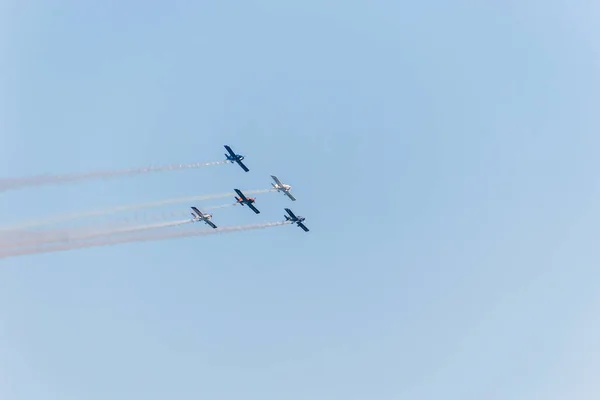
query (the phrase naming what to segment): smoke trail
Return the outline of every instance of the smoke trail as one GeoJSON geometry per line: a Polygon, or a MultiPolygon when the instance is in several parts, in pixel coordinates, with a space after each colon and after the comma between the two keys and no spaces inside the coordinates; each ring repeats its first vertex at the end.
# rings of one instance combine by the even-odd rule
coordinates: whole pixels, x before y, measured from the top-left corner
{"type": "Polygon", "coordinates": [[[228,163],[230,161],[219,161],[215,162],[196,163],[178,164],[174,164],[162,166],[152,166],[119,170],[105,171],[95,171],[86,173],[57,175],[47,175],[22,178],[12,178],[0,180],[0,190],[10,190],[30,186],[35,186],[47,184],[51,184],[72,182],[95,179],[111,178],[121,176],[143,174],[155,172],[194,169],[209,166],[220,165],[228,163]]]}
{"type": "MultiPolygon", "coordinates": [[[[115,219],[115,222],[123,224],[127,223],[144,221],[143,222],[163,220],[165,219],[172,218],[188,216],[192,213],[190,211],[188,207],[188,209],[180,209],[175,211],[146,215],[137,215],[115,219]]],[[[212,206],[199,207],[204,212],[209,210],[226,208],[231,207],[235,205],[235,203],[229,203],[225,204],[212,206]]],[[[0,236],[2,233],[0,230],[0,236]]]]}
{"type": "MultiPolygon", "coordinates": [[[[190,219],[186,219],[184,220],[173,221],[167,222],[126,227],[120,229],[99,231],[90,231],[82,235],[69,235],[66,240],[66,241],[70,241],[86,239],[97,237],[108,236],[117,234],[130,233],[149,230],[178,226],[194,222],[190,219]]],[[[59,238],[60,241],[65,241],[64,239],[59,238]]]]}
{"type": "Polygon", "coordinates": [[[80,243],[75,243],[51,246],[29,249],[17,249],[6,251],[0,251],[0,258],[4,258],[13,256],[51,252],[70,250],[89,247],[112,245],[131,242],[137,242],[161,240],[175,238],[211,235],[217,234],[259,229],[287,225],[289,221],[281,221],[279,222],[274,222],[258,224],[227,227],[220,227],[216,229],[204,230],[182,231],[173,231],[132,235],[128,237],[110,238],[80,243]]]}
{"type": "MultiPolygon", "coordinates": [[[[143,230],[171,226],[171,224],[178,225],[178,223],[169,221],[161,223],[148,224],[152,221],[156,221],[179,217],[189,216],[191,213],[188,211],[180,210],[149,215],[139,215],[127,218],[121,218],[109,223],[98,224],[93,229],[89,224],[82,227],[60,228],[37,230],[0,231],[0,248],[30,245],[46,241],[53,242],[67,240],[70,238],[80,238],[74,235],[84,235],[93,232],[118,233],[118,229],[124,229],[143,230]],[[146,223],[143,225],[130,226],[131,223],[146,223]]],[[[202,211],[232,207],[235,203],[228,203],[220,205],[202,207],[202,211]]],[[[187,223],[192,222],[191,217],[181,221],[181,223],[187,223]]],[[[105,233],[97,233],[101,235],[105,233]]]]}
{"type": "MultiPolygon", "coordinates": [[[[199,201],[222,198],[236,195],[235,191],[218,194],[197,196],[174,198],[151,202],[117,206],[111,208],[87,211],[69,214],[61,215],[45,219],[39,219],[4,227],[0,227],[0,231],[15,230],[52,224],[65,222],[83,218],[108,215],[120,212],[140,210],[141,209],[158,207],[171,204],[188,203],[199,201]]],[[[274,192],[276,189],[262,189],[260,190],[244,190],[243,193],[248,195],[261,193],[274,192]]]]}
{"type": "Polygon", "coordinates": [[[127,226],[107,226],[102,229],[83,228],[72,230],[67,229],[55,230],[51,230],[43,232],[35,232],[36,235],[22,237],[20,241],[4,241],[0,242],[0,251],[4,248],[10,248],[30,246],[38,246],[50,243],[63,242],[70,242],[78,240],[84,240],[92,238],[144,231],[177,226],[192,223],[190,218],[184,220],[172,221],[150,224],[127,226]]]}

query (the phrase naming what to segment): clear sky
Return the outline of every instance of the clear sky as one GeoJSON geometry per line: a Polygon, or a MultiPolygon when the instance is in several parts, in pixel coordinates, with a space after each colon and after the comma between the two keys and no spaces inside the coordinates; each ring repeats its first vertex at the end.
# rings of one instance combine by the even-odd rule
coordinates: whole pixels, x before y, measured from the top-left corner
{"type": "Polygon", "coordinates": [[[173,197],[269,187],[269,173],[292,185],[297,203],[275,193],[258,195],[259,216],[241,208],[214,210],[215,219],[228,225],[281,220],[284,206],[307,218],[310,234],[289,226],[223,235],[120,245],[0,260],[0,398],[15,400],[195,399],[326,400],[598,399],[600,395],[600,245],[600,186],[598,182],[600,135],[600,4],[596,1],[314,1],[80,1],[0,0],[0,169],[3,177],[221,160],[225,142],[246,156],[249,173],[230,165],[98,182],[24,189],[0,195],[0,218],[7,223],[59,213],[173,197]]]}

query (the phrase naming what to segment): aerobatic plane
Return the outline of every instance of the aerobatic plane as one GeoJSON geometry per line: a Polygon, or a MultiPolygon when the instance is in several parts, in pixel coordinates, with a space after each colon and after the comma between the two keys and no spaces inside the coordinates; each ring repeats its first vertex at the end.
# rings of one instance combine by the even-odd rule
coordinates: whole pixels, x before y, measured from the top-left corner
{"type": "Polygon", "coordinates": [[[234,153],[230,146],[226,145],[224,145],[225,149],[227,150],[229,154],[225,154],[226,158],[226,160],[231,162],[235,162],[246,172],[250,171],[249,170],[242,162],[244,158],[244,156],[239,154],[234,153]]]}
{"type": "Polygon", "coordinates": [[[306,233],[310,230],[302,223],[305,219],[304,217],[300,216],[296,216],[289,208],[285,208],[285,211],[290,215],[284,215],[286,221],[291,221],[292,223],[296,223],[298,227],[302,228],[306,233]]]}
{"type": "Polygon", "coordinates": [[[252,203],[254,203],[256,199],[254,198],[248,198],[238,189],[234,189],[235,191],[240,197],[235,197],[235,198],[237,202],[236,204],[246,205],[257,214],[261,213],[260,212],[252,203]]]}
{"type": "Polygon", "coordinates": [[[275,176],[271,175],[272,178],[275,182],[275,184],[271,183],[272,185],[277,191],[282,192],[289,197],[292,201],[296,201],[295,197],[290,193],[291,187],[290,185],[281,183],[279,179],[275,176]]]}
{"type": "Polygon", "coordinates": [[[207,213],[208,214],[204,214],[195,207],[193,206],[190,208],[194,211],[190,214],[193,216],[193,220],[196,221],[203,221],[210,226],[215,229],[218,227],[211,221],[210,220],[212,219],[212,215],[207,213]]]}

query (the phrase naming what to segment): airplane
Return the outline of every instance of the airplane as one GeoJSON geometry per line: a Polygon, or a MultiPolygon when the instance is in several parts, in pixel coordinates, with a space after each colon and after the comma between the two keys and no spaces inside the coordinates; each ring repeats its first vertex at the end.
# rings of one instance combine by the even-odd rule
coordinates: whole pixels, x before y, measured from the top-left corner
{"type": "Polygon", "coordinates": [[[225,154],[227,161],[234,162],[235,162],[246,172],[250,171],[249,170],[242,162],[244,158],[244,156],[239,154],[234,153],[230,146],[226,145],[224,145],[225,149],[227,150],[229,154],[225,154]]]}
{"type": "Polygon", "coordinates": [[[285,208],[285,211],[290,215],[284,215],[286,221],[291,221],[292,223],[296,223],[298,227],[302,228],[306,233],[310,230],[302,223],[305,219],[304,217],[300,216],[296,216],[289,208],[285,208]]]}
{"type": "Polygon", "coordinates": [[[218,227],[209,219],[213,219],[211,214],[205,214],[198,210],[196,207],[192,206],[191,209],[194,211],[190,214],[194,217],[194,221],[203,221],[210,226],[215,229],[218,227]]]}
{"type": "Polygon", "coordinates": [[[235,197],[235,198],[237,202],[236,204],[246,205],[251,209],[257,214],[261,212],[251,204],[255,202],[255,198],[246,198],[246,196],[238,189],[234,189],[235,191],[240,197],[235,197]]]}
{"type": "Polygon", "coordinates": [[[276,191],[282,192],[289,197],[292,201],[296,201],[296,198],[290,193],[291,187],[290,185],[281,183],[277,177],[273,175],[271,175],[272,178],[275,182],[275,184],[271,183],[274,188],[278,190],[276,191]]]}

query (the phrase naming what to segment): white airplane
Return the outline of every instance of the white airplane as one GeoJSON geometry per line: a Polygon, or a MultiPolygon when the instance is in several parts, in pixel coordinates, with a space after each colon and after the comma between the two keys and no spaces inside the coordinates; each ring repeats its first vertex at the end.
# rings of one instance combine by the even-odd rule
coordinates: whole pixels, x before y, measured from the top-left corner
{"type": "Polygon", "coordinates": [[[296,198],[290,193],[291,187],[290,185],[281,183],[277,177],[273,175],[271,175],[272,178],[275,182],[275,184],[271,183],[272,185],[277,191],[282,192],[289,197],[292,201],[296,201],[296,198]]]}
{"type": "Polygon", "coordinates": [[[207,213],[208,214],[205,214],[200,211],[195,207],[190,208],[194,211],[190,214],[194,217],[193,220],[196,221],[203,221],[207,224],[211,226],[213,228],[217,228],[217,226],[211,221],[210,220],[212,219],[212,215],[207,213]]]}

